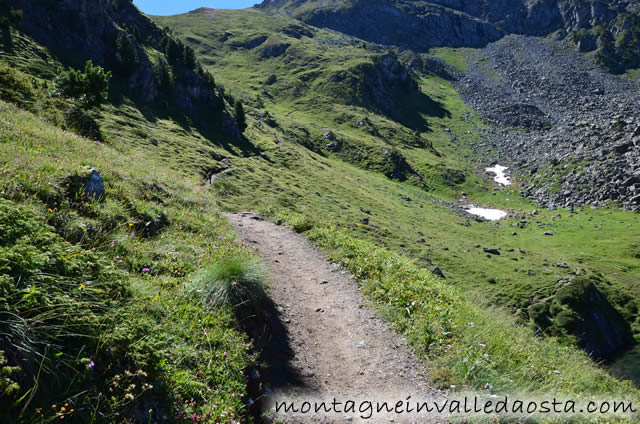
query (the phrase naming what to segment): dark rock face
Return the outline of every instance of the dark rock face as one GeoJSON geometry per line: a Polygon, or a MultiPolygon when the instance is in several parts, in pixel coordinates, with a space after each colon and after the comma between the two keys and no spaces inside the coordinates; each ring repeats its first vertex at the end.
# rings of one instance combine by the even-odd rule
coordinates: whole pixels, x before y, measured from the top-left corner
{"type": "Polygon", "coordinates": [[[242,134],[237,124],[237,123],[233,117],[225,113],[222,116],[222,128],[223,132],[234,139],[238,140],[242,140],[242,134]]]}
{"type": "Polygon", "coordinates": [[[480,47],[505,35],[493,25],[468,15],[432,5],[415,5],[404,2],[358,0],[349,8],[319,10],[304,20],[309,24],[319,27],[326,27],[359,37],[372,42],[390,45],[406,45],[421,50],[436,46],[463,46],[480,47]]]}
{"type": "MultiPolygon", "coordinates": [[[[140,41],[145,40],[159,50],[163,32],[148,18],[140,13],[131,2],[124,0],[61,0],[54,2],[36,2],[25,0],[17,0],[24,13],[23,30],[37,41],[64,57],[74,57],[77,61],[74,66],[81,67],[85,60],[89,60],[108,69],[115,69],[115,42],[123,27],[137,28],[140,40],[130,37],[138,53],[140,64],[127,78],[127,83],[133,96],[146,102],[152,102],[160,95],[160,89],[153,70],[153,64],[147,55],[140,41]]],[[[195,105],[200,102],[214,108],[219,105],[214,88],[207,83],[202,76],[180,64],[174,68],[176,85],[170,97],[181,110],[198,118],[198,114],[195,105]]]]}
{"type": "Polygon", "coordinates": [[[403,47],[423,51],[431,47],[441,46],[462,47],[482,47],[509,34],[541,36],[556,32],[559,40],[569,35],[574,37],[579,51],[586,52],[598,49],[596,57],[598,64],[611,72],[621,73],[625,70],[640,66],[640,12],[636,0],[601,0],[595,1],[573,0],[434,0],[428,1],[388,0],[265,0],[257,7],[264,10],[283,12],[312,25],[334,29],[372,42],[403,47]]]}
{"type": "Polygon", "coordinates": [[[575,314],[567,314],[567,329],[581,339],[584,349],[595,358],[600,359],[610,357],[621,350],[634,344],[634,339],[629,325],[594,285],[584,280],[577,280],[570,286],[560,289],[556,295],[556,302],[571,310],[575,314]]]}
{"type": "Polygon", "coordinates": [[[570,281],[559,281],[560,286],[555,295],[541,302],[530,305],[527,310],[528,315],[532,323],[537,327],[549,333],[558,335],[566,333],[576,336],[580,341],[581,347],[587,351],[594,359],[608,359],[614,356],[619,352],[635,344],[630,325],[612,305],[607,298],[597,287],[596,283],[600,278],[577,277],[570,281]]]}
{"type": "Polygon", "coordinates": [[[330,28],[374,42],[423,49],[435,46],[462,46],[481,47],[510,33],[532,35],[544,35],[560,30],[570,32],[611,22],[620,14],[633,7],[631,1],[604,0],[597,2],[588,2],[577,0],[480,0],[476,1],[454,0],[409,1],[405,0],[359,0],[348,2],[341,0],[320,1],[316,0],[265,0],[257,7],[268,10],[280,10],[315,26],[330,28]],[[317,7],[309,9],[310,4],[317,7]]]}
{"type": "Polygon", "coordinates": [[[576,44],[576,49],[580,52],[585,53],[593,51],[597,49],[598,47],[596,42],[598,38],[593,35],[589,34],[579,39],[576,44]]]}

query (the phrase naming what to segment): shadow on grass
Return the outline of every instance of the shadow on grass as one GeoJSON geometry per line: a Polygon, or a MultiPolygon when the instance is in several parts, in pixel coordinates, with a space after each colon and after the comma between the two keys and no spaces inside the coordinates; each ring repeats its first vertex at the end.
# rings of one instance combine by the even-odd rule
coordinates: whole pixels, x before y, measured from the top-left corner
{"type": "Polygon", "coordinates": [[[443,104],[437,101],[420,91],[410,93],[408,96],[396,95],[395,102],[398,108],[391,111],[383,111],[388,117],[413,130],[424,132],[431,132],[431,130],[425,116],[437,118],[449,118],[452,116],[450,111],[445,108],[443,104]]]}
{"type": "Polygon", "coordinates": [[[222,148],[237,155],[246,157],[258,155],[260,151],[244,136],[239,139],[233,137],[225,132],[223,120],[226,112],[218,105],[201,103],[193,105],[192,110],[187,111],[179,107],[169,93],[161,94],[154,102],[147,102],[142,99],[127,96],[127,87],[125,81],[113,81],[109,101],[116,109],[130,102],[136,107],[148,122],[154,123],[160,120],[171,120],[187,132],[195,130],[208,140],[211,144],[222,148]]]}

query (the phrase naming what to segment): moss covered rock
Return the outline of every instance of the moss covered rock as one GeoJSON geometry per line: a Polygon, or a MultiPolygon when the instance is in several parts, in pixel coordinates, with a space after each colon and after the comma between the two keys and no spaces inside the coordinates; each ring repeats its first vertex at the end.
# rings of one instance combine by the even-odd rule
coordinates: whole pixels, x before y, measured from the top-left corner
{"type": "Polygon", "coordinates": [[[553,317],[554,326],[578,337],[583,348],[595,358],[608,358],[625,348],[634,344],[634,340],[630,325],[624,318],[619,311],[614,308],[607,297],[598,289],[597,284],[601,280],[595,276],[576,277],[571,283],[560,288],[552,301],[551,310],[553,317]]]}

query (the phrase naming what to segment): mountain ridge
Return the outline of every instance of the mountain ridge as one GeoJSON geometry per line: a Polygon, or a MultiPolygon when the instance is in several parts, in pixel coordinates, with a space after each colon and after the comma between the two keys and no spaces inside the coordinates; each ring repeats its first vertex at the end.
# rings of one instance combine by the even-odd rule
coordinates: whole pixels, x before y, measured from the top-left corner
{"type": "Polygon", "coordinates": [[[330,1],[308,0],[265,0],[255,8],[272,12],[285,13],[290,16],[316,26],[330,28],[374,42],[421,50],[426,50],[432,47],[482,47],[509,34],[542,36],[554,33],[560,38],[570,36],[583,41],[581,51],[586,52],[597,50],[600,64],[612,72],[619,73],[640,63],[640,21],[638,17],[639,6],[628,0],[612,0],[588,2],[579,0],[491,1],[465,2],[458,0],[413,1],[405,0],[378,0],[374,1],[356,0],[334,0],[330,1]]]}

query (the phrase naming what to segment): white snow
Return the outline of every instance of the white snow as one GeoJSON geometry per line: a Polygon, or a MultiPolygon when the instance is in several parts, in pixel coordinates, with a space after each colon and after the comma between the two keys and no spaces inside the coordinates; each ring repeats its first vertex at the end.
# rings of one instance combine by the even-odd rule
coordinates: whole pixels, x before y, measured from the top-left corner
{"type": "Polygon", "coordinates": [[[495,174],[494,181],[501,185],[506,186],[510,186],[511,184],[510,178],[506,175],[506,171],[510,168],[500,165],[496,165],[485,169],[486,172],[495,174]]]}
{"type": "Polygon", "coordinates": [[[483,208],[471,205],[469,205],[466,209],[467,212],[473,215],[479,216],[490,221],[497,221],[503,219],[509,214],[503,210],[497,209],[483,208]]]}

